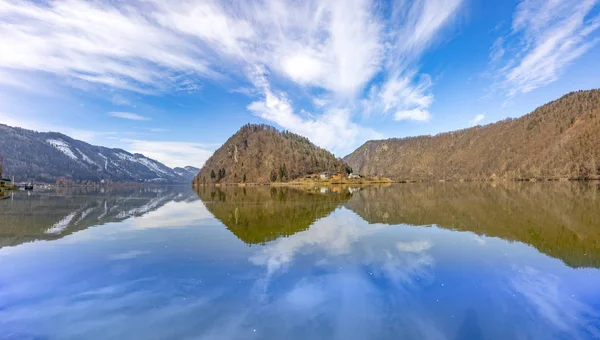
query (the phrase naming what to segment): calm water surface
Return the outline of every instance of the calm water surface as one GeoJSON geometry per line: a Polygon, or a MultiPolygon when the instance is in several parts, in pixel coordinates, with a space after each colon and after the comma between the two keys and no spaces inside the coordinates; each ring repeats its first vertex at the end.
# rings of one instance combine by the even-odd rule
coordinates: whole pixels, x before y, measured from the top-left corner
{"type": "Polygon", "coordinates": [[[446,183],[433,185],[410,184],[375,188],[292,189],[288,188],[202,188],[196,193],[186,188],[140,188],[16,193],[13,198],[0,201],[0,339],[442,339],[599,339],[600,333],[600,188],[599,184],[561,183],[491,185],[446,183]]]}

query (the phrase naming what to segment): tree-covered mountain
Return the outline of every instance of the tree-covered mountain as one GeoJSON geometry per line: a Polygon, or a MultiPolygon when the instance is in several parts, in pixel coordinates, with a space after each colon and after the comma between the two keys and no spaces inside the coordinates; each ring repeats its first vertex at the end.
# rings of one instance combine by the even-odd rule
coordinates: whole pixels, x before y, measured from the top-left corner
{"type": "Polygon", "coordinates": [[[32,181],[53,183],[59,178],[66,178],[75,181],[99,181],[103,180],[117,182],[152,182],[175,183],[189,183],[193,177],[192,172],[196,173],[195,168],[191,167],[177,171],[168,167],[157,161],[140,154],[133,154],[121,149],[114,149],[92,145],[57,132],[38,132],[4,125],[0,124],[0,152],[4,157],[4,174],[8,176],[15,176],[15,181],[32,181]]]}
{"type": "Polygon", "coordinates": [[[531,113],[517,119],[508,119],[492,124],[436,135],[384,140],[368,141],[344,159],[355,171],[363,175],[388,177],[397,180],[468,179],[485,180],[493,178],[513,179],[550,178],[560,178],[583,179],[600,177],[600,94],[600,90],[589,90],[570,93],[557,100],[540,107],[531,113]]]}
{"type": "Polygon", "coordinates": [[[282,132],[273,127],[266,125],[248,125],[244,126],[232,136],[210,157],[194,180],[195,186],[204,183],[267,183],[292,180],[310,174],[326,171],[344,171],[347,167],[344,162],[329,152],[312,144],[307,138],[288,132],[282,132]]]}

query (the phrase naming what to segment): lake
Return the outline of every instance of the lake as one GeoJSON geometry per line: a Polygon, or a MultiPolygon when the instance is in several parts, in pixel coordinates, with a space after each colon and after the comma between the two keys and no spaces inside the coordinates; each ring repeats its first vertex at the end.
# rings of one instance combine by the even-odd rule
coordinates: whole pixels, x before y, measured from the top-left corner
{"type": "Polygon", "coordinates": [[[247,187],[226,188],[202,187],[197,192],[181,187],[78,188],[15,193],[11,198],[0,201],[0,339],[536,339],[599,339],[600,331],[600,183],[555,183],[461,183],[407,184],[361,188],[339,187],[323,188],[247,187]]]}

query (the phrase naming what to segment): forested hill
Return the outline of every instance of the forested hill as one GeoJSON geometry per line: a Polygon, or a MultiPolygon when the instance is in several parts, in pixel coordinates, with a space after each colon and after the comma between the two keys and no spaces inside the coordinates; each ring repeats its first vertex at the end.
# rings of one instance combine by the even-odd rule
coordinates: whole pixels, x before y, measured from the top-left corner
{"type": "Polygon", "coordinates": [[[194,180],[194,184],[211,183],[260,183],[283,182],[295,179],[306,175],[326,171],[345,171],[346,166],[342,160],[336,159],[334,155],[327,151],[312,144],[307,138],[288,132],[282,132],[271,126],[250,124],[244,126],[232,136],[210,157],[194,180]]]}
{"type": "Polygon", "coordinates": [[[91,145],[87,143],[56,132],[38,132],[0,124],[0,152],[4,157],[4,176],[15,176],[16,181],[31,181],[53,183],[59,178],[75,181],[90,181],[95,182],[103,180],[118,182],[190,183],[193,177],[192,173],[196,168],[191,167],[181,168],[176,171],[157,161],[140,154],[132,154],[124,150],[91,145]]]}
{"type": "Polygon", "coordinates": [[[388,177],[397,180],[434,180],[441,179],[456,180],[463,179],[484,180],[494,178],[504,179],[559,178],[584,179],[600,177],[600,90],[589,90],[570,93],[557,100],[542,106],[531,113],[517,119],[510,119],[487,125],[431,136],[424,136],[399,139],[368,141],[344,159],[355,172],[363,175],[388,177]]]}

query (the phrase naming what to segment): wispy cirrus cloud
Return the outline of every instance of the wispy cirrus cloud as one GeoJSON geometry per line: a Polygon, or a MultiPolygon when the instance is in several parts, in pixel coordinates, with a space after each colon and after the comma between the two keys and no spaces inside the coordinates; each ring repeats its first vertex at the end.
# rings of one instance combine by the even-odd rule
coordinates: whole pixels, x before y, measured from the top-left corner
{"type": "Polygon", "coordinates": [[[136,113],[126,112],[114,111],[108,113],[109,115],[110,116],[123,119],[139,121],[148,121],[153,120],[149,117],[144,116],[136,113]]]}
{"type": "Polygon", "coordinates": [[[386,56],[384,66],[386,70],[384,83],[380,84],[375,84],[370,88],[369,97],[362,101],[367,114],[377,113],[382,114],[392,113],[395,120],[407,120],[426,121],[431,119],[430,107],[433,102],[434,97],[430,90],[432,84],[431,77],[426,74],[418,74],[418,62],[425,50],[439,40],[442,30],[456,18],[463,3],[463,0],[450,0],[444,1],[422,0],[413,2],[403,1],[396,1],[393,13],[390,19],[392,33],[386,44],[390,47],[386,56]]]}
{"type": "Polygon", "coordinates": [[[526,93],[554,82],[561,76],[565,68],[595,45],[599,40],[597,32],[600,27],[600,15],[594,12],[600,2],[596,0],[523,0],[517,6],[514,13],[510,33],[506,36],[499,37],[490,50],[490,61],[500,75],[498,82],[499,86],[506,89],[510,98],[520,93],[526,93]]]}
{"type": "MultiPolygon", "coordinates": [[[[0,55],[0,69],[51,74],[74,86],[81,87],[85,84],[147,95],[201,91],[203,81],[233,81],[254,99],[247,108],[255,115],[297,133],[310,137],[323,147],[347,151],[363,138],[374,135],[369,129],[358,125],[354,117],[362,113],[392,115],[395,120],[430,120],[429,108],[433,100],[431,77],[419,73],[419,60],[424,51],[440,39],[442,31],[456,18],[464,0],[445,0],[392,1],[389,12],[382,10],[380,3],[371,0],[282,2],[274,0],[234,2],[211,1],[135,0],[128,2],[91,2],[80,0],[61,0],[45,3],[30,1],[0,0],[0,45],[12,47],[0,55]],[[263,69],[264,84],[256,85],[254,69],[263,69]],[[316,92],[315,101],[292,97],[300,93],[310,96],[316,92]]],[[[113,95],[113,104],[125,105],[130,103],[113,95]]]]}
{"type": "Polygon", "coordinates": [[[262,69],[257,69],[254,74],[255,80],[255,85],[264,93],[264,97],[248,105],[247,109],[257,116],[266,120],[271,121],[285,128],[300,134],[306,136],[318,145],[331,149],[341,149],[347,146],[348,140],[378,138],[382,136],[372,130],[360,126],[352,122],[350,118],[351,113],[348,109],[342,108],[329,108],[328,111],[317,117],[303,116],[295,112],[293,108],[292,103],[287,97],[285,93],[277,93],[272,90],[265,75],[261,73],[262,69]]]}
{"type": "Polygon", "coordinates": [[[479,125],[480,122],[485,118],[484,114],[477,114],[473,119],[469,121],[469,124],[472,126],[479,125]]]}

